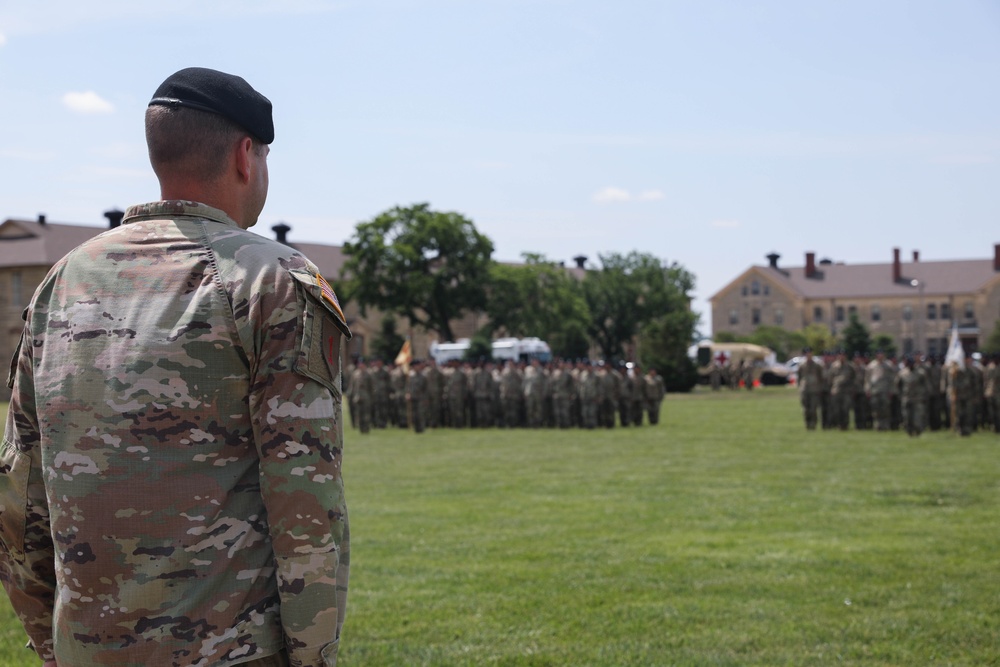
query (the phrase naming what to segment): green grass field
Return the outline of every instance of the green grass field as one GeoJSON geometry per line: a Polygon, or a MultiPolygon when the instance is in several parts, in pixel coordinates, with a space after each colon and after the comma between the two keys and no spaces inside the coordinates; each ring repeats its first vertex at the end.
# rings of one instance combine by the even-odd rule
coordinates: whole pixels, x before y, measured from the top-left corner
{"type": "MultiPolygon", "coordinates": [[[[751,392],[667,396],[660,426],[599,431],[443,431],[419,435],[398,431],[347,434],[345,472],[352,522],[352,573],[349,612],[339,663],[344,666],[456,666],[855,665],[1000,665],[1000,541],[997,512],[1000,502],[1000,435],[982,433],[963,439],[945,431],[912,439],[901,433],[804,431],[794,389],[770,388],[751,392]]],[[[24,635],[3,600],[0,665],[38,664],[21,647],[24,635]]]]}

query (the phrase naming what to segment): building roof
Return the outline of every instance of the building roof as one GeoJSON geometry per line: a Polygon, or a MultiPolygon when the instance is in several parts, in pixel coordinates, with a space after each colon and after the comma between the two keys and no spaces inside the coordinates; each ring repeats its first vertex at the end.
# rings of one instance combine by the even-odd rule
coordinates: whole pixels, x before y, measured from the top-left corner
{"type": "MultiPolygon", "coordinates": [[[[912,261],[899,263],[899,281],[895,280],[895,262],[868,264],[816,263],[814,277],[806,277],[807,266],[783,267],[754,265],[748,271],[768,278],[806,299],[903,297],[916,296],[922,292],[926,296],[943,296],[972,293],[985,288],[1000,278],[1000,271],[996,266],[996,260],[986,259],[939,261],[912,261]]],[[[741,282],[738,277],[709,299],[714,300],[741,282]]]]}
{"type": "Polygon", "coordinates": [[[80,244],[107,230],[107,227],[98,227],[51,223],[41,220],[8,219],[0,225],[0,267],[28,266],[50,266],[80,244]]]}
{"type": "MultiPolygon", "coordinates": [[[[8,219],[0,224],[0,267],[35,266],[50,266],[80,244],[108,230],[107,226],[100,227],[55,223],[42,220],[8,219]]],[[[290,243],[291,247],[303,253],[331,280],[339,277],[344,258],[341,246],[304,243],[290,243]]]]}

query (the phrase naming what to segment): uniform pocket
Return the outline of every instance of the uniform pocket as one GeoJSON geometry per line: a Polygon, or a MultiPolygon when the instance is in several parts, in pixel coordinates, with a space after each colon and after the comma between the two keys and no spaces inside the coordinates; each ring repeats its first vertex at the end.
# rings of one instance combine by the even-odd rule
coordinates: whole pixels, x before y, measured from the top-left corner
{"type": "Polygon", "coordinates": [[[30,468],[30,459],[26,454],[20,451],[9,441],[4,440],[0,449],[0,540],[11,557],[17,562],[23,562],[25,556],[24,552],[27,500],[27,491],[30,468]]]}

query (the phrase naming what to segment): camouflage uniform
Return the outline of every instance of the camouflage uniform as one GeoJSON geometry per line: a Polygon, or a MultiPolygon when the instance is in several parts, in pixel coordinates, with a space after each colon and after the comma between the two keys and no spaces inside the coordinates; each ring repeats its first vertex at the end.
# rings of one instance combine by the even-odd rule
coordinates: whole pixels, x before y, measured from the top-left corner
{"type": "Polygon", "coordinates": [[[631,395],[630,418],[630,423],[636,426],[642,426],[644,421],[645,401],[645,389],[643,376],[639,366],[635,366],[629,380],[631,386],[630,397],[631,395]]]}
{"type": "Polygon", "coordinates": [[[409,405],[408,409],[410,421],[416,433],[421,433],[425,430],[429,408],[428,379],[418,364],[409,372],[405,389],[405,396],[409,405]]]}
{"type": "Polygon", "coordinates": [[[349,384],[352,388],[351,399],[352,411],[354,412],[358,429],[364,434],[369,432],[372,424],[373,410],[374,379],[365,362],[360,362],[352,374],[349,384]]]}
{"type": "Polygon", "coordinates": [[[853,396],[855,376],[855,367],[840,354],[829,368],[828,374],[830,389],[830,406],[831,410],[830,423],[831,428],[848,429],[850,418],[850,410],[853,405],[853,396]]]}
{"type": "Polygon", "coordinates": [[[644,393],[646,408],[650,424],[654,425],[658,424],[661,407],[665,394],[665,384],[662,376],[658,375],[655,370],[651,369],[644,377],[644,393]]]}
{"type": "Polygon", "coordinates": [[[484,363],[477,368],[472,378],[474,402],[474,416],[475,426],[482,428],[494,426],[496,422],[493,403],[494,383],[492,372],[492,364],[484,363]]]}
{"type": "Polygon", "coordinates": [[[567,362],[563,362],[552,375],[552,395],[555,424],[558,428],[568,428],[572,426],[571,409],[576,391],[575,382],[567,362]]]}
{"type": "Polygon", "coordinates": [[[386,428],[390,420],[392,385],[390,373],[382,361],[377,359],[371,371],[374,383],[373,404],[373,425],[377,428],[386,428]]]}
{"type": "Polygon", "coordinates": [[[632,384],[626,371],[623,367],[617,374],[619,379],[618,385],[619,389],[619,402],[618,406],[620,421],[622,426],[627,426],[631,423],[630,418],[632,399],[632,384]]]}
{"type": "Polygon", "coordinates": [[[390,377],[390,419],[392,424],[404,429],[409,427],[408,418],[408,406],[406,396],[406,388],[408,380],[409,370],[400,365],[394,365],[392,369],[389,373],[390,377]]]}
{"type": "Polygon", "coordinates": [[[890,429],[891,421],[891,399],[894,387],[892,370],[880,353],[876,358],[869,363],[865,369],[864,392],[869,396],[873,415],[875,428],[880,431],[886,431],[890,429]]]}
{"type": "Polygon", "coordinates": [[[220,210],[192,202],[168,201],[130,207],[122,225],[85,243],[54,265],[32,300],[10,381],[13,391],[0,459],[0,576],[39,656],[67,665],[232,665],[287,650],[294,665],[333,664],[346,604],[349,532],[342,478],[341,334],[349,334],[338,303],[314,265],[290,247],[241,229],[220,210]]]}
{"type": "Polygon", "coordinates": [[[803,408],[804,421],[807,429],[814,430],[817,425],[817,413],[822,403],[825,384],[825,372],[823,366],[810,356],[799,367],[797,371],[797,378],[801,404],[803,408]]]}
{"type": "Polygon", "coordinates": [[[617,374],[613,371],[603,366],[599,368],[597,375],[600,385],[600,398],[598,422],[601,427],[612,428],[615,426],[615,415],[619,392],[618,385],[617,374]]]}
{"type": "Polygon", "coordinates": [[[448,425],[454,428],[462,428],[467,425],[466,406],[468,399],[469,388],[467,375],[458,363],[449,368],[445,377],[445,398],[448,409],[448,425]]]}
{"type": "Polygon", "coordinates": [[[580,389],[579,393],[581,416],[580,427],[588,429],[592,429],[598,427],[598,410],[601,397],[601,382],[594,369],[584,366],[579,377],[580,389]]]}
{"type": "Polygon", "coordinates": [[[547,380],[538,362],[534,361],[531,366],[525,369],[523,387],[527,426],[534,428],[541,428],[544,424],[544,403],[547,380]]]}
{"type": "Polygon", "coordinates": [[[905,368],[897,374],[895,381],[896,392],[900,398],[904,426],[907,433],[912,436],[920,435],[926,427],[926,403],[931,389],[925,373],[922,368],[915,367],[912,361],[908,361],[905,368]]]}
{"type": "Polygon", "coordinates": [[[975,429],[975,409],[973,404],[976,399],[976,379],[971,367],[971,361],[967,358],[964,366],[953,366],[948,370],[951,383],[952,398],[954,402],[957,421],[953,426],[963,436],[969,436],[975,429]]]}
{"type": "Polygon", "coordinates": [[[442,373],[433,360],[429,360],[423,372],[427,380],[428,400],[428,411],[427,426],[431,428],[436,428],[442,425],[444,378],[442,373]]]}
{"type": "Polygon", "coordinates": [[[508,361],[501,375],[500,391],[503,414],[504,426],[508,428],[518,427],[522,425],[521,417],[523,398],[523,375],[520,369],[512,362],[508,361]]]}

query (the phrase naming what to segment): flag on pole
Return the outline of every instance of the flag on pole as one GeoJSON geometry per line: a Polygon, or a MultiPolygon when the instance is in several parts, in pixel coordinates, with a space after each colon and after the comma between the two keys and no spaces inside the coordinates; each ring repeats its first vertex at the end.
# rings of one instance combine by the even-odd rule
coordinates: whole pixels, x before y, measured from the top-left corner
{"type": "Polygon", "coordinates": [[[945,364],[952,363],[958,366],[963,366],[965,359],[965,353],[958,335],[957,323],[953,325],[949,347],[945,359],[945,364]]]}
{"type": "Polygon", "coordinates": [[[410,364],[412,361],[412,356],[410,339],[407,337],[395,360],[395,365],[403,367],[404,371],[408,373],[410,364]]]}

